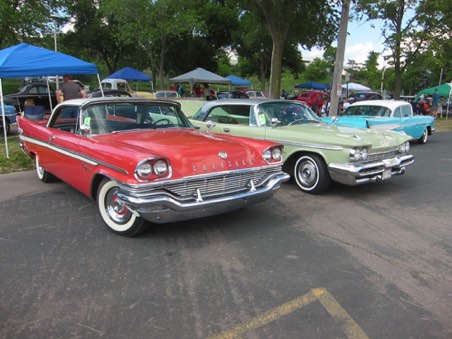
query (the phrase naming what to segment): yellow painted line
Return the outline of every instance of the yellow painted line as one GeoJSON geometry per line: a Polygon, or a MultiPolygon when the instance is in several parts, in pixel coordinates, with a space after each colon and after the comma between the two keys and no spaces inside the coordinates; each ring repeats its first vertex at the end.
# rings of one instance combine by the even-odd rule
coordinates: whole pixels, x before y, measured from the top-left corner
{"type": "Polygon", "coordinates": [[[368,339],[367,335],[362,330],[347,313],[327,290],[323,288],[315,288],[308,293],[291,301],[281,305],[273,309],[255,317],[247,322],[234,326],[228,330],[212,336],[207,339],[225,339],[240,338],[243,333],[253,330],[268,324],[305,306],[313,302],[318,300],[331,316],[339,322],[343,324],[347,336],[352,339],[368,339]]]}
{"type": "Polygon", "coordinates": [[[368,338],[366,334],[337,301],[327,290],[322,288],[321,288],[311,290],[312,293],[317,296],[318,300],[332,317],[339,322],[343,324],[347,337],[351,339],[366,339],[368,338]]]}

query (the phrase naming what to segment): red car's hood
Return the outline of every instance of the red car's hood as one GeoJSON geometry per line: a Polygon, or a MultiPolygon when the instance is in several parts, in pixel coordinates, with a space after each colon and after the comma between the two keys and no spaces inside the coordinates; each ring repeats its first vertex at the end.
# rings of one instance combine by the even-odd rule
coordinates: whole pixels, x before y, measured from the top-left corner
{"type": "Polygon", "coordinates": [[[226,140],[217,135],[197,131],[189,129],[185,130],[178,129],[170,130],[172,129],[164,130],[136,132],[137,131],[105,135],[95,137],[100,141],[104,138],[111,145],[116,145],[117,149],[128,149],[131,156],[133,153],[137,161],[147,158],[156,157],[160,157],[168,159],[172,168],[173,178],[177,178],[192,175],[261,166],[265,164],[259,151],[245,144],[232,140],[226,140]],[[223,159],[219,153],[227,154],[227,158],[223,159]]]}

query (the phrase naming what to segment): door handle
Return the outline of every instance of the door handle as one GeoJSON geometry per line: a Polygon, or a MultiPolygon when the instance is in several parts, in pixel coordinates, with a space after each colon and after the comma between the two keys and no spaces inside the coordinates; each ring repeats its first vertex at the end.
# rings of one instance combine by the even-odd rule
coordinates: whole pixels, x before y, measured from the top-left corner
{"type": "Polygon", "coordinates": [[[53,135],[51,136],[50,137],[50,141],[54,141],[55,140],[55,136],[53,135]]]}
{"type": "Polygon", "coordinates": [[[231,132],[230,131],[230,128],[224,128],[223,131],[227,133],[231,132]]]}

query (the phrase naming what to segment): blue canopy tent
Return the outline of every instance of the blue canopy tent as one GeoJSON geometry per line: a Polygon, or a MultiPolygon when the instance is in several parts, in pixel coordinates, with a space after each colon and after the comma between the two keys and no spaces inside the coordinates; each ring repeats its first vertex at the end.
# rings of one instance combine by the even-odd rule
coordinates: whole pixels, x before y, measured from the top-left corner
{"type": "Polygon", "coordinates": [[[126,67],[112,74],[105,78],[116,79],[123,79],[133,81],[152,81],[153,79],[144,73],[140,71],[134,69],[130,67],[126,67]]]}
{"type": "Polygon", "coordinates": [[[296,88],[302,88],[318,90],[325,90],[330,88],[330,85],[328,84],[321,84],[316,82],[310,81],[312,82],[308,82],[300,84],[297,84],[293,87],[296,88]]]}
{"type": "Polygon", "coordinates": [[[150,81],[152,89],[153,89],[153,82],[152,84],[153,79],[144,73],[130,67],[126,67],[106,77],[106,79],[123,79],[129,81],[150,81]]]}
{"type": "MultiPolygon", "coordinates": [[[[30,45],[25,43],[22,43],[15,46],[0,50],[0,96],[3,124],[5,127],[5,115],[3,101],[3,97],[2,78],[28,77],[41,76],[51,76],[69,74],[96,74],[100,85],[100,80],[96,64],[89,63],[71,56],[61,53],[30,45]]],[[[6,128],[4,128],[5,146],[7,159],[9,158],[7,141],[6,128]]],[[[50,90],[48,90],[50,102],[50,90]]]]}
{"type": "Polygon", "coordinates": [[[243,87],[247,87],[252,85],[251,81],[244,79],[234,75],[230,75],[225,77],[226,79],[230,79],[231,80],[231,84],[232,86],[243,87]]]}

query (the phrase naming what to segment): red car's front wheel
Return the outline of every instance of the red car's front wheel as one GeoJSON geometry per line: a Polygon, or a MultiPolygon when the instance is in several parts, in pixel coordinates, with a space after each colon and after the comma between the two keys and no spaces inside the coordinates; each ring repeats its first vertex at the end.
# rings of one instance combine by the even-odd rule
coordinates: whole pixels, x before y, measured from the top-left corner
{"type": "Polygon", "coordinates": [[[145,227],[145,222],[142,218],[131,212],[121,200],[117,197],[118,188],[118,184],[114,181],[105,178],[101,183],[97,195],[97,203],[100,214],[103,220],[110,230],[115,233],[118,234],[131,237],[136,235],[145,227]]]}

